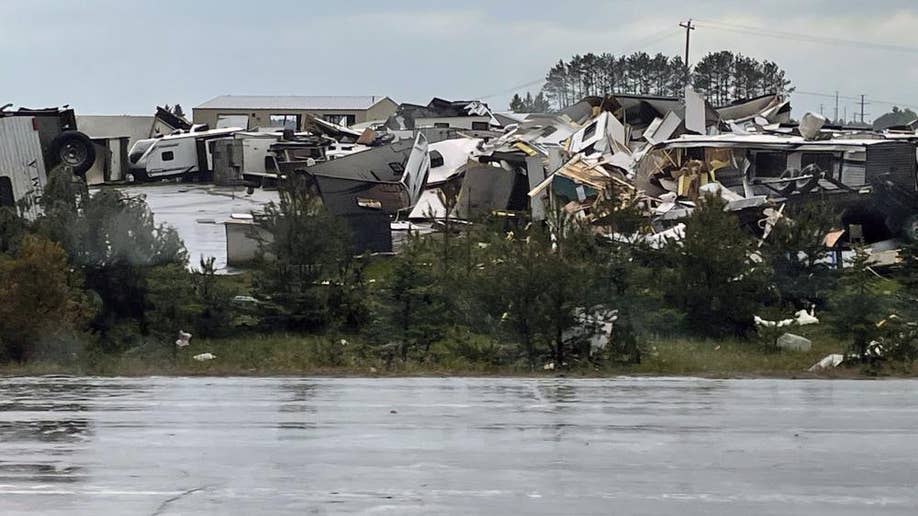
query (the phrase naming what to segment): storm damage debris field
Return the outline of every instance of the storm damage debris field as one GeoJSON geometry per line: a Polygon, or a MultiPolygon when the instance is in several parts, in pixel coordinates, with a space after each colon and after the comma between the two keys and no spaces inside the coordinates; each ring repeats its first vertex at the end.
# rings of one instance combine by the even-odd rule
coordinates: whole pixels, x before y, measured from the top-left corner
{"type": "Polygon", "coordinates": [[[0,432],[4,445],[0,454],[0,511],[4,514],[88,515],[125,514],[519,514],[706,514],[911,515],[916,507],[918,392],[913,381],[827,381],[648,379],[575,380],[565,379],[452,379],[168,378],[116,379],[41,377],[0,379],[0,432]]]}

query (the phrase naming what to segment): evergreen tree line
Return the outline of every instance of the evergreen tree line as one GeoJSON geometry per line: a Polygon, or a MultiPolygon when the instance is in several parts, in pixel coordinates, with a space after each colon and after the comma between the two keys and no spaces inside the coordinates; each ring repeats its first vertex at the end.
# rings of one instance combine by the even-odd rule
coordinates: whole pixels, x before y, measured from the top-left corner
{"type": "Polygon", "coordinates": [[[516,112],[535,111],[547,105],[560,109],[569,106],[590,95],[626,94],[681,97],[686,84],[690,84],[715,105],[724,105],[737,100],[773,93],[786,93],[793,90],[784,70],[772,61],[761,60],[724,50],[707,54],[688,71],[681,56],[651,55],[645,52],[635,52],[626,56],[616,56],[610,53],[575,55],[566,61],[562,59],[547,72],[541,92],[533,98],[527,91],[527,97],[515,96],[511,109],[516,112]],[[541,94],[543,99],[547,104],[538,101],[541,94]],[[527,103],[526,97],[534,100],[527,103]]]}
{"type": "MultiPolygon", "coordinates": [[[[863,357],[870,341],[887,338],[887,359],[909,363],[917,357],[918,339],[899,325],[876,325],[893,311],[901,314],[898,322],[915,320],[914,288],[904,288],[896,295],[888,295],[859,249],[852,266],[839,272],[825,262],[824,234],[838,224],[839,215],[819,201],[790,211],[791,217],[782,219],[762,243],[716,198],[707,198],[685,222],[685,237],[661,247],[650,246],[638,238],[612,239],[562,210],[550,214],[547,223],[488,216],[471,225],[443,221],[444,232],[409,236],[397,255],[381,262],[350,255],[343,226],[331,226],[314,190],[302,178],[289,181],[279,206],[269,211],[267,227],[280,228],[262,250],[276,259],[263,261],[259,269],[260,298],[272,298],[274,327],[362,335],[363,353],[393,361],[447,365],[483,363],[533,369],[552,362],[556,367],[608,363],[639,363],[648,352],[645,343],[655,337],[689,336],[738,339],[774,352],[777,335],[754,327],[754,314],[779,319],[814,305],[825,315],[824,322],[842,340],[851,341],[851,351],[863,357]],[[603,350],[590,349],[590,336],[610,314],[615,314],[613,344],[603,350]],[[294,232],[283,221],[297,220],[294,232]],[[299,279],[300,270],[309,271],[310,277],[299,279]]],[[[596,206],[604,227],[631,236],[645,223],[635,198],[621,205],[618,192],[596,206]]],[[[895,272],[899,281],[908,286],[918,271],[913,258],[895,272]]],[[[906,256],[914,256],[915,247],[908,247],[906,256]]]]}

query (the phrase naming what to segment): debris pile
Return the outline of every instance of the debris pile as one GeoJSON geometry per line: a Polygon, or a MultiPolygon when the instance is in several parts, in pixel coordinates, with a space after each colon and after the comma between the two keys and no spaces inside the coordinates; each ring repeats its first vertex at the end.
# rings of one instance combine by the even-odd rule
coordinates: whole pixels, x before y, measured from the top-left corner
{"type": "Polygon", "coordinates": [[[294,174],[309,176],[331,212],[346,219],[355,234],[358,251],[391,252],[393,227],[437,227],[445,217],[469,221],[494,212],[542,221],[549,212],[563,210],[614,239],[637,237],[656,247],[681,236],[681,220],[691,214],[702,196],[716,196],[764,241],[785,212],[785,207],[817,197],[829,199],[845,214],[845,227],[827,237],[827,248],[838,250],[852,242],[882,242],[898,236],[918,239],[918,181],[916,177],[917,130],[908,126],[879,131],[832,126],[825,118],[808,112],[793,122],[789,100],[775,93],[716,107],[688,86],[681,98],[632,95],[591,96],[554,113],[495,113],[484,101],[432,99],[427,105],[403,104],[373,120],[355,124],[347,117],[331,118],[308,114],[284,117],[284,127],[254,127],[248,115],[227,115],[218,120],[216,128],[193,124],[163,109],[157,110],[157,128],[175,128],[135,142],[127,157],[135,180],[178,177],[212,180],[219,185],[270,186],[279,179],[294,174]],[[635,206],[644,219],[638,234],[619,234],[606,218],[610,204],[635,206]]]}

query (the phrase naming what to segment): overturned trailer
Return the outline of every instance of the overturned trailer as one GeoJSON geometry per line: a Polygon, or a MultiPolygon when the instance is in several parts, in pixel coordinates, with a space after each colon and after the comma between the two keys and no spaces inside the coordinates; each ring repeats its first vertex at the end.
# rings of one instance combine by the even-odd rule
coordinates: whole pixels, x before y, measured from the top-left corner
{"type": "Polygon", "coordinates": [[[88,136],[77,130],[75,114],[70,108],[27,109],[8,110],[8,105],[0,108],[0,207],[17,208],[27,217],[36,217],[39,213],[38,200],[47,181],[48,173],[57,166],[64,166],[75,175],[83,176],[91,169],[96,161],[96,147],[88,136]]]}

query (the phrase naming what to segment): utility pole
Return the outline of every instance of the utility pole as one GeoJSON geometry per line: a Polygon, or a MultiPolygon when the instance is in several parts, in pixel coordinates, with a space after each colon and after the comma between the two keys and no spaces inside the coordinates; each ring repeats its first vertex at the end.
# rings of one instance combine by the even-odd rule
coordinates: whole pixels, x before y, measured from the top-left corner
{"type": "Polygon", "coordinates": [[[685,53],[684,57],[685,73],[685,83],[687,87],[690,83],[690,71],[689,60],[690,38],[691,31],[696,29],[692,23],[692,19],[688,19],[688,22],[680,22],[679,26],[685,29],[686,33],[685,40],[685,53]]]}
{"type": "Polygon", "coordinates": [[[820,115],[824,115],[824,104],[820,103],[819,107],[819,111],[820,115]]]}
{"type": "Polygon", "coordinates": [[[865,101],[865,95],[861,93],[860,98],[860,120],[861,124],[865,124],[865,105],[870,104],[866,102],[865,101]]]}
{"type": "Polygon", "coordinates": [[[837,123],[838,119],[839,111],[839,95],[837,89],[835,92],[835,99],[834,118],[833,123],[837,123]]]}

